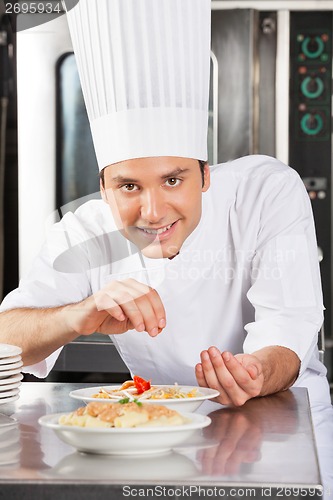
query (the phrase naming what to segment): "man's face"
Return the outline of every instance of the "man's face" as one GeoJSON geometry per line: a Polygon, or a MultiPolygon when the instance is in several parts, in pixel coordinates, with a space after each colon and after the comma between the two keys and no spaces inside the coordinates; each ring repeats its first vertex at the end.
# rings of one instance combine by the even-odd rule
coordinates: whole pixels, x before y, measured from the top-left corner
{"type": "Polygon", "coordinates": [[[104,172],[104,188],[101,184],[101,190],[103,198],[110,206],[117,225],[122,234],[139,248],[145,256],[152,258],[173,257],[178,253],[184,241],[192,232],[199,222],[201,215],[202,192],[207,190],[210,182],[209,167],[205,166],[204,185],[202,187],[202,177],[198,160],[174,157],[150,157],[124,161],[108,166],[104,172]]]}

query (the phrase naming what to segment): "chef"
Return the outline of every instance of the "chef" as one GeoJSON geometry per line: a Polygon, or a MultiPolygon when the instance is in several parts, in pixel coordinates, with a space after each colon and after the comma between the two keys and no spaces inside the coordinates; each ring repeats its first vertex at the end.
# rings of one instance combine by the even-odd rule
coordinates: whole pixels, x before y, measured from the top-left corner
{"type": "Polygon", "coordinates": [[[3,301],[0,316],[0,341],[22,346],[26,372],[44,378],[52,368],[63,346],[81,335],[89,335],[97,331],[110,336],[130,371],[156,383],[196,384],[219,389],[219,403],[241,405],[251,398],[284,390],[293,385],[308,387],[312,405],[330,401],[325,368],[318,358],[317,337],[323,318],[322,299],[315,233],[310,203],[302,182],[295,171],[273,158],[262,156],[250,156],[212,167],[207,164],[207,137],[210,49],[210,0],[80,0],[68,13],[68,20],[100,172],[101,200],[88,201],[74,213],[68,213],[51,230],[30,271],[3,301]]]}

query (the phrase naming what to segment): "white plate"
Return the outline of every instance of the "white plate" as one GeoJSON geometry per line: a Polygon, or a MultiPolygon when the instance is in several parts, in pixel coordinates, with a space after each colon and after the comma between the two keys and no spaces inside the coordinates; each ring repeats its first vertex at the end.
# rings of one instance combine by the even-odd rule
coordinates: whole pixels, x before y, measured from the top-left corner
{"type": "Polygon", "coordinates": [[[19,399],[19,394],[6,398],[0,399],[0,405],[6,404],[8,403],[12,403],[19,399]]]}
{"type": "Polygon", "coordinates": [[[20,373],[9,376],[2,379],[0,377],[0,386],[14,383],[19,382],[23,379],[23,375],[20,373]]]}
{"type": "Polygon", "coordinates": [[[1,392],[0,393],[0,401],[4,398],[6,398],[12,396],[13,396],[19,393],[19,389],[17,388],[9,391],[1,392]]]}
{"type": "Polygon", "coordinates": [[[61,440],[82,452],[107,455],[123,455],[161,453],[169,450],[190,438],[197,430],[207,426],[212,422],[210,418],[199,414],[183,413],[184,417],[190,420],[190,422],[182,425],[177,426],[122,428],[86,428],[61,425],[57,422],[62,414],[58,414],[48,415],[39,418],[40,425],[53,429],[61,440]]]}
{"type": "Polygon", "coordinates": [[[19,355],[22,353],[22,349],[20,347],[12,345],[6,344],[0,344],[0,358],[7,358],[13,356],[19,355]]]}
{"type": "Polygon", "coordinates": [[[23,362],[21,361],[19,361],[15,363],[4,364],[0,365],[0,372],[7,371],[5,370],[10,370],[22,367],[23,366],[23,362]]]}
{"type": "Polygon", "coordinates": [[[0,358],[0,365],[13,363],[21,361],[21,359],[22,359],[20,355],[16,355],[18,356],[14,356],[5,358],[0,358]]]}
{"type": "Polygon", "coordinates": [[[17,382],[15,383],[9,384],[9,383],[4,385],[0,385],[0,397],[3,397],[2,393],[10,390],[15,389],[21,386],[22,384],[21,382],[17,382]]]}
{"type": "MultiPolygon", "coordinates": [[[[218,396],[219,392],[215,390],[201,387],[178,385],[180,391],[189,392],[196,388],[201,395],[196,397],[188,398],[160,399],[143,399],[144,403],[153,404],[160,404],[178,411],[194,412],[204,401],[218,396]]],[[[113,403],[118,400],[112,399],[92,398],[92,396],[98,393],[101,387],[107,390],[119,389],[121,387],[116,385],[117,386],[103,386],[80,389],[71,391],[69,395],[74,398],[87,402],[94,402],[113,403]]],[[[157,388],[174,388],[174,385],[159,385],[151,384],[157,388]]],[[[134,396],[139,400],[140,400],[140,396],[134,396]]]]}
{"type": "MultiPolygon", "coordinates": [[[[20,368],[16,368],[18,369],[13,369],[5,371],[0,371],[0,379],[8,379],[8,377],[12,377],[10,376],[15,375],[21,372],[20,368]]],[[[0,381],[1,383],[1,380],[0,381]]]]}

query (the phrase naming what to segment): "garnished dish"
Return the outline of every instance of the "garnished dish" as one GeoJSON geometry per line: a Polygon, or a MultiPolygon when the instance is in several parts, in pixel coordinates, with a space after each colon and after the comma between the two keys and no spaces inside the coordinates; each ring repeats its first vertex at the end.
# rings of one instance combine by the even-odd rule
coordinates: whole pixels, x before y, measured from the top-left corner
{"type": "Polygon", "coordinates": [[[81,452],[98,454],[119,455],[162,453],[190,441],[197,434],[198,430],[209,425],[212,421],[209,417],[198,414],[188,413],[179,413],[164,406],[147,404],[139,402],[128,402],[111,404],[95,402],[68,414],[61,414],[45,415],[39,419],[40,425],[53,429],[59,438],[66,443],[72,446],[81,452]]]}
{"type": "Polygon", "coordinates": [[[189,390],[185,390],[177,384],[173,386],[151,386],[151,383],[138,376],[134,376],[132,380],[126,381],[118,388],[114,389],[101,387],[98,393],[93,395],[93,398],[122,400],[125,397],[141,400],[181,399],[188,398],[194,398],[202,395],[197,387],[193,387],[189,390]]]}
{"type": "Polygon", "coordinates": [[[79,408],[72,413],[63,415],[59,419],[59,423],[63,425],[75,426],[91,428],[126,428],[160,426],[168,426],[183,425],[189,421],[176,411],[161,405],[148,405],[137,401],[129,402],[125,399],[111,405],[110,404],[90,403],[87,406],[79,408]]]}
{"type": "Polygon", "coordinates": [[[160,404],[181,411],[195,411],[205,400],[217,397],[219,392],[212,389],[194,386],[185,386],[176,384],[172,385],[157,385],[153,384],[149,381],[135,375],[132,380],[125,381],[121,386],[117,385],[86,388],[77,390],[70,392],[70,397],[87,402],[99,401],[105,403],[113,403],[127,398],[129,402],[135,400],[149,404],[160,404]]]}

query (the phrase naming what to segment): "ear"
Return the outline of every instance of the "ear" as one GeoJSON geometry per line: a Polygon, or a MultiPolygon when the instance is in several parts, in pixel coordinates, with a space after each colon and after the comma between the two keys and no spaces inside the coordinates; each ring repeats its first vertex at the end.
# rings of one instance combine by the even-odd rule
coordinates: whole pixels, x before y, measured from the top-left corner
{"type": "Polygon", "coordinates": [[[208,163],[206,163],[204,167],[204,184],[202,188],[202,192],[206,192],[209,189],[210,185],[210,169],[208,163]]]}
{"type": "Polygon", "coordinates": [[[102,179],[100,179],[100,190],[101,196],[104,202],[108,204],[107,192],[106,191],[104,185],[103,187],[102,179]]]}

